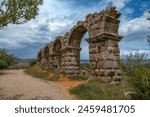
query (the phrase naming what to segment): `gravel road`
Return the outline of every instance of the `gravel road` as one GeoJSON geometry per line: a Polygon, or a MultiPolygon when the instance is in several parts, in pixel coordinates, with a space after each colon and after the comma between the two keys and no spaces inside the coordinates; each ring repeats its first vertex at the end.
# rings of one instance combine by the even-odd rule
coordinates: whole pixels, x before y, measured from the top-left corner
{"type": "Polygon", "coordinates": [[[4,71],[4,75],[0,75],[0,99],[3,100],[9,99],[20,100],[25,100],[34,99],[38,100],[43,99],[41,100],[45,99],[56,100],[72,99],[72,96],[65,90],[59,85],[54,82],[41,80],[33,77],[26,74],[23,69],[19,70],[8,70],[4,71]]]}

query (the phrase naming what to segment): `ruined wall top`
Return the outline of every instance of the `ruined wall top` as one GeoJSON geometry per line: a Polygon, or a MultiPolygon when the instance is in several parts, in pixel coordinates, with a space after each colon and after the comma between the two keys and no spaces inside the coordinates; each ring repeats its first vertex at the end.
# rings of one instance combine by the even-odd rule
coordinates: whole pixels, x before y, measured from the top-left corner
{"type": "Polygon", "coordinates": [[[116,10],[116,7],[107,7],[105,11],[104,10],[104,14],[105,14],[114,18],[117,19],[120,17],[121,13],[116,10]]]}

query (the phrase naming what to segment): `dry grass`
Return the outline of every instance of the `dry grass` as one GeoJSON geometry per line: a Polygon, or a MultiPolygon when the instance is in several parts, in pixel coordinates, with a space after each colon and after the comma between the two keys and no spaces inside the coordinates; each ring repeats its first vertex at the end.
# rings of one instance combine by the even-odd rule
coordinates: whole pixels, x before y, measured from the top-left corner
{"type": "Polygon", "coordinates": [[[83,80],[75,80],[71,79],[68,77],[63,73],[59,73],[55,72],[52,70],[46,68],[42,66],[36,65],[32,67],[26,70],[25,69],[25,73],[26,73],[34,77],[39,78],[45,80],[55,81],[55,83],[56,83],[61,86],[61,87],[66,89],[67,90],[72,88],[84,82],[83,80]]]}

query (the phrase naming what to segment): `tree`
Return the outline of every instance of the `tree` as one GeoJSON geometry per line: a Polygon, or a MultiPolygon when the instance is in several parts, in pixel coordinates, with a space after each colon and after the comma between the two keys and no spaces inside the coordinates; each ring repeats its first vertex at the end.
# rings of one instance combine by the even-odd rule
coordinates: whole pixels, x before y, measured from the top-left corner
{"type": "Polygon", "coordinates": [[[7,26],[9,24],[20,24],[25,23],[29,20],[31,20],[31,19],[36,17],[38,14],[38,6],[42,4],[43,2],[43,0],[2,0],[2,2],[0,4],[0,28],[3,27],[7,26]]]}

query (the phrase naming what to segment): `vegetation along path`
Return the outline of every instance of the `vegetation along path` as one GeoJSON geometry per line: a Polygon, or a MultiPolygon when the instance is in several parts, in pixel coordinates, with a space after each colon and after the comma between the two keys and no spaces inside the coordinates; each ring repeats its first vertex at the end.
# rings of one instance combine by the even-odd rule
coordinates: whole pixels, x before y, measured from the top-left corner
{"type": "Polygon", "coordinates": [[[0,75],[0,99],[73,99],[73,97],[64,89],[58,84],[54,83],[56,82],[42,80],[34,78],[33,77],[28,75],[25,72],[24,74],[24,70],[6,70],[3,75],[0,75]]]}

